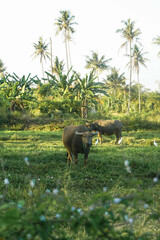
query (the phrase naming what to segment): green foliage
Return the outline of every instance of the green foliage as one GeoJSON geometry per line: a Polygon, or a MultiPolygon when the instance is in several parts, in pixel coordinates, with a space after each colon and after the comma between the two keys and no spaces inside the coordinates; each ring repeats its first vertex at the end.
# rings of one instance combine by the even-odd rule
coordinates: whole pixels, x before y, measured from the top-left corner
{"type": "Polygon", "coordinates": [[[39,108],[41,112],[42,113],[46,113],[51,116],[52,114],[55,115],[57,111],[61,111],[63,115],[67,113],[79,113],[80,111],[80,101],[76,101],[72,102],[71,101],[70,99],[64,99],[60,100],[49,100],[41,101],[39,104],[39,108]]]}
{"type": "Polygon", "coordinates": [[[35,100],[32,95],[33,94],[33,90],[31,87],[31,85],[36,83],[37,85],[39,82],[39,81],[36,76],[32,78],[29,76],[32,74],[29,74],[26,78],[24,74],[22,77],[23,78],[18,77],[14,72],[13,75],[7,75],[3,77],[0,81],[0,91],[3,97],[3,99],[6,99],[10,105],[10,110],[13,111],[22,111],[28,107],[30,101],[31,101],[35,100]]]}
{"type": "MultiPolygon", "coordinates": [[[[38,239],[44,239],[42,240],[51,239],[78,239],[75,235],[79,236],[80,231],[85,231],[86,239],[111,239],[115,240],[130,239],[149,239],[153,235],[148,233],[141,234],[137,237],[132,228],[137,215],[144,213],[146,211],[144,206],[148,206],[151,202],[149,194],[140,193],[124,197],[125,198],[113,198],[105,192],[97,196],[93,202],[85,209],[77,208],[73,206],[63,192],[58,193],[57,188],[52,192],[46,189],[46,193],[41,196],[39,200],[35,201],[34,206],[27,207],[25,201],[21,200],[17,202],[11,202],[7,204],[0,204],[0,211],[1,216],[0,223],[0,237],[7,239],[38,239]]],[[[155,213],[148,217],[159,221],[160,215],[159,213],[155,213]]]]}
{"type": "MultiPolygon", "coordinates": [[[[83,240],[111,239],[116,240],[125,239],[142,240],[153,239],[158,240],[160,235],[158,224],[160,218],[159,205],[159,146],[160,142],[159,131],[146,131],[140,130],[136,132],[123,132],[123,145],[117,146],[113,145],[114,140],[114,136],[108,137],[104,136],[104,142],[102,146],[92,146],[89,156],[87,167],[83,168],[83,161],[80,154],[78,166],[67,167],[66,154],[61,138],[62,136],[62,131],[51,132],[39,131],[0,131],[0,158],[2,169],[0,176],[1,181],[0,190],[0,238],[5,239],[38,239],[70,239],[83,240]],[[153,145],[154,139],[157,143],[158,147],[153,145]]],[[[93,139],[94,144],[97,139],[93,139]]]]}

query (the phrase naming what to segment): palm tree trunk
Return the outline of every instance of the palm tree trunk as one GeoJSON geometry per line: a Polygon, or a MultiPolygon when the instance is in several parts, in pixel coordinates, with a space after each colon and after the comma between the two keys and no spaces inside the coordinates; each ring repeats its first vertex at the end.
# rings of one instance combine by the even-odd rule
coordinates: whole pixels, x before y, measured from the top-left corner
{"type": "Polygon", "coordinates": [[[70,63],[70,67],[72,67],[71,56],[70,49],[69,38],[68,40],[68,51],[70,63]]]}
{"type": "Polygon", "coordinates": [[[65,30],[65,45],[66,51],[66,55],[67,69],[67,73],[69,70],[68,57],[68,53],[67,42],[67,38],[66,34],[67,35],[65,30]]]}
{"type": "Polygon", "coordinates": [[[84,112],[85,114],[84,113],[85,117],[86,119],[88,115],[87,108],[87,99],[84,100],[85,104],[84,112]]]}
{"type": "Polygon", "coordinates": [[[139,114],[141,110],[141,91],[140,86],[139,75],[139,71],[137,72],[138,86],[138,91],[139,105],[139,114]]]}
{"type": "Polygon", "coordinates": [[[126,91],[124,87],[124,96],[125,108],[124,108],[126,112],[126,105],[127,107],[126,98],[126,91]]]}
{"type": "MultiPolygon", "coordinates": [[[[40,60],[42,68],[42,73],[44,79],[44,72],[43,61],[42,56],[40,60]]],[[[45,79],[44,82],[45,84],[45,79]]]]}
{"type": "Polygon", "coordinates": [[[130,109],[131,95],[131,88],[132,74],[132,62],[131,49],[131,39],[130,41],[130,73],[129,86],[129,97],[128,108],[127,113],[129,113],[130,109]]]}
{"type": "Polygon", "coordinates": [[[83,101],[81,109],[81,116],[83,120],[84,117],[84,101],[83,101]]]}
{"type": "Polygon", "coordinates": [[[53,66],[52,53],[52,39],[50,37],[50,49],[51,53],[50,51],[51,57],[51,74],[53,74],[53,66]]]}

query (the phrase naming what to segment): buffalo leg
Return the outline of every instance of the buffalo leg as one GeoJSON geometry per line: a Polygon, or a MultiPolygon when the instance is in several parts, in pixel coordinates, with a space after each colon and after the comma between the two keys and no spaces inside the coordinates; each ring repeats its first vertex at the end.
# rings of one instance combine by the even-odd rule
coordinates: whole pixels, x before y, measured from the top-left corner
{"type": "Polygon", "coordinates": [[[89,151],[86,153],[85,152],[84,159],[84,166],[88,165],[87,164],[87,162],[89,151]]]}
{"type": "Polygon", "coordinates": [[[70,166],[70,162],[72,165],[73,161],[73,158],[70,152],[67,152],[68,156],[67,154],[67,158],[68,166],[70,166]]]}
{"type": "Polygon", "coordinates": [[[116,131],[115,136],[116,134],[116,140],[115,144],[117,144],[119,140],[120,140],[122,136],[121,133],[117,133],[116,131]]]}
{"type": "Polygon", "coordinates": [[[78,161],[78,156],[77,152],[74,156],[75,158],[75,163],[77,167],[78,161]]]}
{"type": "Polygon", "coordinates": [[[102,144],[102,133],[100,132],[98,132],[98,137],[100,140],[100,144],[102,144]]]}

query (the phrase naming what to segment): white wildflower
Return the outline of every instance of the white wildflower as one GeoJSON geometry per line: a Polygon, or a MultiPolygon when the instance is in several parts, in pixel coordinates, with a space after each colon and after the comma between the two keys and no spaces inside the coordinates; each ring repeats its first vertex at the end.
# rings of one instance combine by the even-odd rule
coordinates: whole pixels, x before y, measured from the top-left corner
{"type": "Polygon", "coordinates": [[[49,194],[51,193],[51,190],[50,189],[46,189],[46,193],[49,194]]]}
{"type": "Polygon", "coordinates": [[[128,215],[125,215],[124,217],[125,221],[128,221],[129,217],[128,219],[128,215]]]}
{"type": "Polygon", "coordinates": [[[32,192],[31,189],[28,193],[29,196],[32,196],[32,192]]]}
{"type": "Polygon", "coordinates": [[[108,217],[109,213],[107,211],[104,213],[106,217],[107,215],[108,217]]]}
{"type": "Polygon", "coordinates": [[[79,208],[76,210],[80,213],[82,210],[83,209],[79,208]]]}
{"type": "Polygon", "coordinates": [[[57,195],[59,191],[58,189],[55,189],[51,192],[56,195],[57,195]]]}
{"type": "Polygon", "coordinates": [[[145,209],[149,207],[149,205],[148,204],[144,204],[144,207],[145,209]]]}
{"type": "Polygon", "coordinates": [[[115,204],[119,204],[121,202],[121,198],[114,198],[113,201],[115,204]]]}
{"type": "Polygon", "coordinates": [[[38,178],[38,181],[40,181],[40,178],[38,178]]]}
{"type": "Polygon", "coordinates": [[[103,187],[103,192],[106,192],[107,191],[107,187],[103,187]]]}
{"type": "Polygon", "coordinates": [[[22,208],[22,204],[18,203],[17,206],[20,210],[22,208]]]}
{"type": "Polygon", "coordinates": [[[33,178],[30,182],[30,185],[33,189],[35,185],[35,180],[33,178]]]}
{"type": "Polygon", "coordinates": [[[124,162],[125,167],[129,166],[129,162],[130,161],[126,160],[124,162]]]}
{"type": "Polygon", "coordinates": [[[125,215],[124,217],[125,221],[131,224],[133,223],[133,219],[132,218],[128,218],[128,215],[125,215]]]}
{"type": "Polygon", "coordinates": [[[27,239],[31,239],[32,235],[31,237],[31,234],[27,234],[27,239]]]}
{"type": "Polygon", "coordinates": [[[92,211],[94,209],[93,206],[89,206],[89,210],[92,211]]]}
{"type": "Polygon", "coordinates": [[[133,219],[131,218],[129,218],[128,221],[131,225],[133,223],[133,219]]]}
{"type": "Polygon", "coordinates": [[[24,160],[27,166],[31,165],[30,164],[27,156],[26,158],[25,156],[24,160]]]}
{"type": "Polygon", "coordinates": [[[9,184],[9,179],[7,178],[4,179],[4,184],[7,185],[9,184]]]}
{"type": "Polygon", "coordinates": [[[81,208],[78,208],[77,210],[80,215],[83,215],[83,212],[81,208]]]}
{"type": "Polygon", "coordinates": [[[131,169],[128,165],[128,167],[126,167],[126,171],[129,173],[131,173],[131,169]]]}
{"type": "Polygon", "coordinates": [[[53,176],[50,178],[53,179],[53,176]]]}
{"type": "Polygon", "coordinates": [[[46,221],[46,219],[44,215],[41,215],[40,217],[40,221],[46,221]]]}
{"type": "Polygon", "coordinates": [[[76,208],[73,206],[71,207],[71,211],[75,211],[76,208]]]}
{"type": "Polygon", "coordinates": [[[56,216],[56,218],[59,218],[57,219],[61,218],[61,214],[57,213],[56,216]]]}
{"type": "Polygon", "coordinates": [[[131,173],[131,169],[129,165],[129,161],[127,159],[126,161],[125,159],[124,164],[126,168],[126,171],[129,173],[131,173]]]}
{"type": "Polygon", "coordinates": [[[153,180],[153,182],[156,182],[154,183],[158,182],[158,178],[156,177],[154,177],[153,180]]]}

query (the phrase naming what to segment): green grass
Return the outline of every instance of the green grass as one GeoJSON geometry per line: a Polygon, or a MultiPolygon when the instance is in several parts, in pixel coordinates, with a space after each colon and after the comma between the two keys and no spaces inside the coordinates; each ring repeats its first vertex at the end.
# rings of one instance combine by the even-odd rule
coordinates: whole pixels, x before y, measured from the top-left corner
{"type": "MultiPolygon", "coordinates": [[[[154,201],[152,209],[158,208],[160,197],[160,187],[159,182],[154,183],[153,179],[160,171],[160,131],[139,131],[123,132],[123,144],[119,145],[114,145],[115,139],[114,135],[110,137],[104,136],[102,145],[94,145],[96,137],[93,138],[93,145],[90,151],[87,166],[84,168],[83,156],[79,154],[78,167],[74,165],[70,167],[67,166],[66,156],[66,152],[62,142],[62,131],[57,131],[53,132],[47,131],[0,131],[0,158],[4,168],[6,176],[9,180],[9,183],[5,198],[6,202],[11,201],[17,201],[21,199],[25,200],[28,206],[34,204],[34,201],[48,189],[52,190],[56,188],[66,191],[72,203],[75,207],[86,208],[89,201],[97,195],[103,192],[103,188],[106,187],[108,193],[115,197],[120,197],[145,190],[150,190],[154,201]],[[30,187],[30,179],[35,179],[36,184],[34,189],[32,199],[28,194],[30,187]],[[123,162],[126,160],[130,161],[131,173],[127,172],[123,162]],[[27,156],[30,164],[28,167],[23,159],[27,156]],[[155,147],[153,143],[155,140],[159,146],[155,147]]],[[[143,215],[139,217],[135,226],[137,232],[145,232],[147,229],[160,235],[160,231],[154,223],[149,225],[145,223],[146,217],[143,215]]],[[[4,172],[0,170],[0,195],[4,195],[5,187],[3,183],[4,177],[4,172]]]]}

